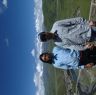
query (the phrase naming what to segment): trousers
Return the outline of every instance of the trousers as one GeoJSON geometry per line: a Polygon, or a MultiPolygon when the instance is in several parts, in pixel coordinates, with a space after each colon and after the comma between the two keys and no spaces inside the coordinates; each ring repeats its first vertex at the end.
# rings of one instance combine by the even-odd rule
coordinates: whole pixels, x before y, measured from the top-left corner
{"type": "Polygon", "coordinates": [[[92,50],[88,49],[84,51],[80,51],[80,61],[79,66],[88,64],[89,63],[94,63],[95,66],[96,62],[96,48],[95,46],[92,50]]]}

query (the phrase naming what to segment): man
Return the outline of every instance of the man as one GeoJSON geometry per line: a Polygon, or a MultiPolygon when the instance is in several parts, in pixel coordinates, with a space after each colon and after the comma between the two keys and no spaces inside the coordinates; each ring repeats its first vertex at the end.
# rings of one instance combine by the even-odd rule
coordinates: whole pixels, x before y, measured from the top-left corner
{"type": "Polygon", "coordinates": [[[96,64],[96,48],[95,48],[92,50],[89,49],[84,51],[79,51],[68,49],[61,48],[57,46],[58,47],[55,47],[53,48],[53,52],[51,53],[43,53],[39,56],[40,60],[46,63],[52,64],[54,67],[62,69],[77,69],[82,68],[80,69],[86,68],[90,68],[96,64]]]}
{"type": "Polygon", "coordinates": [[[78,18],[65,19],[65,20],[56,21],[53,25],[51,32],[43,32],[39,33],[40,39],[43,42],[45,42],[52,39],[54,40],[55,44],[61,47],[66,48],[77,50],[84,50],[89,48],[93,48],[94,45],[92,43],[88,43],[96,40],[96,32],[95,34],[96,28],[95,30],[96,22],[94,21],[89,21],[89,22],[84,19],[80,17],[76,17],[78,18]]]}

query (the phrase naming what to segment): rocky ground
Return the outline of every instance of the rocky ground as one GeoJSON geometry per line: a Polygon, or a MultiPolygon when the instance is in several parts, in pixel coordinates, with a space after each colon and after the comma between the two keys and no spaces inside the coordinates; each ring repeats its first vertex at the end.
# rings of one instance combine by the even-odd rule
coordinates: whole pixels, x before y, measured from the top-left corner
{"type": "MultiPolygon", "coordinates": [[[[77,71],[72,70],[64,71],[65,80],[64,80],[66,83],[67,95],[96,95],[96,66],[92,67],[94,68],[89,69],[77,70],[79,71],[75,70],[77,71]],[[73,81],[77,82],[76,83],[75,92],[73,89],[73,81]]],[[[91,0],[90,11],[89,16],[89,20],[96,20],[96,0],[91,0]]],[[[78,16],[80,16],[80,10],[81,9],[77,8],[73,15],[78,16]]]]}

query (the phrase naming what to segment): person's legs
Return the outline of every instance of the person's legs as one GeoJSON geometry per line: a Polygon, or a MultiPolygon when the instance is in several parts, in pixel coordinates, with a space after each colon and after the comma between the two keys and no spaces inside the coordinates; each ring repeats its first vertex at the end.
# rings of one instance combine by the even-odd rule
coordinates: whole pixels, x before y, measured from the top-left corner
{"type": "Polygon", "coordinates": [[[87,61],[92,63],[93,62],[95,66],[96,62],[96,47],[94,47],[91,51],[90,49],[86,50],[86,53],[88,56],[87,55],[88,59],[86,60],[89,60],[87,61]]]}
{"type": "Polygon", "coordinates": [[[90,56],[92,62],[93,60],[95,66],[96,64],[96,47],[94,47],[93,50],[90,50],[90,56]]]}
{"type": "Polygon", "coordinates": [[[90,49],[85,50],[88,55],[92,55],[96,56],[96,46],[94,46],[94,48],[92,50],[90,49]]]}
{"type": "Polygon", "coordinates": [[[92,26],[92,31],[91,29],[92,33],[90,41],[92,41],[90,42],[96,41],[96,27],[92,26]]]}
{"type": "Polygon", "coordinates": [[[94,63],[95,66],[96,62],[96,47],[92,50],[88,49],[84,51],[82,51],[82,59],[80,60],[80,64],[78,65],[85,65],[89,63],[94,63]]]}
{"type": "Polygon", "coordinates": [[[87,22],[89,23],[89,25],[91,28],[92,33],[90,41],[92,41],[90,42],[96,41],[96,21],[91,20],[87,22]]]}
{"type": "Polygon", "coordinates": [[[95,32],[96,34],[96,26],[92,26],[92,32],[95,32]]]}
{"type": "Polygon", "coordinates": [[[85,51],[81,51],[80,57],[81,55],[79,66],[88,64],[90,59],[89,55],[88,57],[88,52],[90,51],[86,50],[85,51]]]}
{"type": "Polygon", "coordinates": [[[93,20],[89,21],[89,25],[90,25],[92,30],[92,34],[91,41],[92,41],[96,40],[96,21],[91,21],[93,20]]]}

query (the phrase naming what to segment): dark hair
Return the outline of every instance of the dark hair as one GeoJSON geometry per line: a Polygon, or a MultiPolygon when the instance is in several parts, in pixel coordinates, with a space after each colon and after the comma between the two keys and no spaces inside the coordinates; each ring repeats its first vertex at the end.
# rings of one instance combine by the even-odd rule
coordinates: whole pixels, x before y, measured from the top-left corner
{"type": "Polygon", "coordinates": [[[40,40],[43,42],[46,42],[47,41],[46,34],[45,33],[47,32],[41,32],[41,34],[40,32],[38,36],[40,36],[40,40]]]}
{"type": "Polygon", "coordinates": [[[53,54],[51,53],[42,53],[39,57],[39,59],[43,62],[51,64],[53,63],[53,56],[52,58],[53,54]],[[50,60],[46,61],[42,60],[42,56],[45,55],[48,54],[50,56],[50,60]]]}

